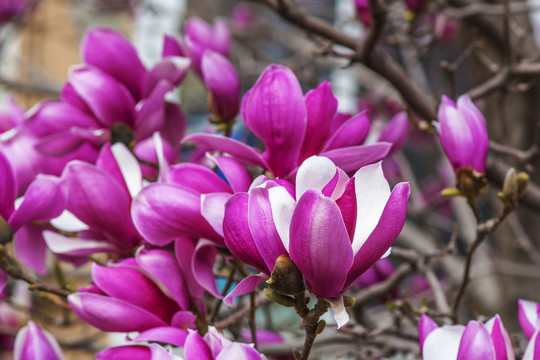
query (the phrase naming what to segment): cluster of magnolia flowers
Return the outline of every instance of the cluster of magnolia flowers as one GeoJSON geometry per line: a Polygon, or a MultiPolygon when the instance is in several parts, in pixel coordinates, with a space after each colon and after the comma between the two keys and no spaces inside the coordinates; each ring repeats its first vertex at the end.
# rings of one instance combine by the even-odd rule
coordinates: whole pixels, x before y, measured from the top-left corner
{"type": "MultiPolygon", "coordinates": [[[[391,188],[385,177],[381,160],[400,150],[408,134],[408,117],[404,112],[396,114],[381,133],[367,142],[371,123],[365,111],[354,116],[338,113],[338,103],[327,81],[304,94],[294,73],[282,65],[269,65],[240,102],[240,81],[228,58],[231,40],[226,25],[219,20],[212,26],[197,18],[187,22],[183,39],[165,38],[162,59],[149,69],[143,65],[131,43],[113,30],[98,27],[85,34],[81,51],[84,63],[71,69],[60,99],[42,102],[26,113],[10,102],[10,115],[0,118],[0,222],[3,234],[12,234],[18,260],[41,275],[47,272],[46,259],[48,250],[61,260],[81,267],[94,253],[108,253],[116,261],[92,265],[92,283],[67,296],[70,307],[82,320],[105,332],[139,333],[125,345],[100,351],[97,358],[177,359],[177,355],[157,343],[184,348],[185,359],[264,359],[251,345],[230,341],[211,326],[203,336],[197,330],[197,319],[206,315],[205,295],[222,299],[213,270],[219,252],[250,267],[250,272],[223,300],[231,305],[235,297],[251,293],[266,279],[282,301],[307,290],[331,307],[338,329],[349,323],[343,294],[389,250],[404,225],[410,188],[404,181],[391,188]],[[230,137],[208,132],[186,135],[186,119],[179,105],[169,99],[168,94],[181,83],[190,68],[208,88],[211,122],[227,135],[239,111],[246,126],[263,142],[265,152],[230,137]],[[275,273],[283,263],[301,273],[300,287],[281,286],[275,273]],[[178,149],[183,142],[198,144],[198,151],[187,161],[181,161],[178,149]]],[[[458,175],[457,191],[466,196],[482,189],[470,189],[460,185],[459,178],[484,174],[488,142],[484,117],[467,96],[455,102],[445,97],[440,108],[438,129],[442,145],[458,175]]],[[[439,342],[460,336],[464,349],[475,348],[490,333],[497,355],[508,337],[498,317],[485,324],[474,322],[464,328],[436,328],[428,318],[422,318],[420,336],[425,359],[439,342]]],[[[59,347],[48,333],[32,322],[16,336],[15,358],[30,359],[36,351],[48,354],[47,359],[61,358],[59,347]]],[[[538,332],[529,331],[535,345],[538,332]]],[[[9,279],[2,273],[2,286],[9,279]]],[[[522,311],[531,319],[528,308],[522,311]]]]}

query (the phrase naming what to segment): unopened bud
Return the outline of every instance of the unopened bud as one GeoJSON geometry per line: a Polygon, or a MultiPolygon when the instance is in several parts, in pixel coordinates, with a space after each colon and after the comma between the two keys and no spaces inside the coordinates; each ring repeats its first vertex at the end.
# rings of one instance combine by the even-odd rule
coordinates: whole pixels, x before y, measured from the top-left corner
{"type": "Polygon", "coordinates": [[[350,308],[354,306],[356,300],[353,296],[343,295],[343,299],[345,308],[350,308]]]}
{"type": "Polygon", "coordinates": [[[502,192],[498,194],[499,197],[504,204],[508,206],[515,206],[517,202],[524,194],[529,181],[529,176],[526,172],[521,172],[517,174],[514,168],[510,168],[507,173],[504,180],[502,192]]]}
{"type": "Polygon", "coordinates": [[[317,334],[318,334],[322,333],[325,328],[326,324],[326,321],[324,320],[320,320],[317,324],[317,326],[315,332],[317,334]]]}
{"type": "Polygon", "coordinates": [[[296,305],[296,301],[292,297],[285,295],[280,294],[273,290],[269,288],[265,288],[263,291],[266,296],[271,300],[280,305],[287,307],[293,307],[296,305]]]}
{"type": "Polygon", "coordinates": [[[270,288],[279,293],[285,295],[296,295],[305,291],[305,286],[303,277],[299,269],[289,257],[285,255],[280,255],[276,261],[275,267],[271,274],[270,280],[265,281],[269,284],[270,288]]]}

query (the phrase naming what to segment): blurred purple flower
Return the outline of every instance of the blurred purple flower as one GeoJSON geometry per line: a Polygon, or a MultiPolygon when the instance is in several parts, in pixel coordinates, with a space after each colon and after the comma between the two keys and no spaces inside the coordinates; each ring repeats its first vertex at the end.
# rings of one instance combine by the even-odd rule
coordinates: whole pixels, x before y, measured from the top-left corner
{"type": "Polygon", "coordinates": [[[33,321],[29,321],[27,326],[21,329],[18,333],[15,340],[13,360],[33,360],[37,359],[58,360],[63,360],[64,358],[62,351],[57,341],[50,333],[36,325],[33,321]]]}

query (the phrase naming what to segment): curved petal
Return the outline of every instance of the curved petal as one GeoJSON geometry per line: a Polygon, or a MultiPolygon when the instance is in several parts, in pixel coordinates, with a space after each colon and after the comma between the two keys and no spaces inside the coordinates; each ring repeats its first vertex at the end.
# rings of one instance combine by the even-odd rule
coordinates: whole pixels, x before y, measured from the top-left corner
{"type": "Polygon", "coordinates": [[[400,150],[405,144],[408,138],[409,130],[409,118],[406,112],[400,112],[393,117],[388,123],[381,133],[378,140],[380,142],[388,142],[392,143],[392,147],[389,153],[389,155],[394,153],[400,150]]]}
{"type": "Polygon", "coordinates": [[[331,134],[330,129],[333,118],[337,111],[338,102],[332,92],[330,83],[326,79],[316,88],[305,94],[305,103],[307,111],[307,124],[306,131],[301,150],[300,161],[317,154],[321,151],[331,134]]]}
{"type": "Polygon", "coordinates": [[[198,133],[187,136],[182,142],[193,142],[211,149],[223,152],[229,154],[244,164],[251,166],[260,166],[265,169],[271,168],[263,158],[258,149],[253,148],[239,141],[229,138],[217,135],[211,134],[198,133]]]}
{"type": "Polygon", "coordinates": [[[123,186],[127,192],[133,197],[139,192],[142,187],[142,172],[137,160],[124,144],[120,143],[116,143],[112,145],[106,143],[100,151],[96,164],[97,167],[105,171],[113,177],[117,183],[123,186]]]}
{"type": "Polygon", "coordinates": [[[143,345],[130,345],[126,346],[121,346],[111,347],[101,351],[96,354],[96,360],[153,360],[151,351],[149,346],[143,345]]]}
{"type": "Polygon", "coordinates": [[[193,274],[192,265],[195,249],[197,244],[197,240],[185,237],[179,237],[175,239],[174,247],[176,258],[184,279],[190,292],[190,294],[193,298],[198,299],[202,298],[205,290],[198,282],[193,274]]]}
{"type": "Polygon", "coordinates": [[[495,350],[489,333],[483,324],[477,321],[470,321],[465,329],[460,343],[457,360],[495,360],[496,358],[495,350]]]}
{"type": "Polygon", "coordinates": [[[225,213],[223,223],[223,228],[225,243],[228,249],[242,262],[254,268],[267,274],[270,274],[268,267],[261,256],[249,229],[248,218],[248,211],[249,195],[245,193],[237,193],[229,199],[225,206],[225,213]]]}
{"type": "Polygon", "coordinates": [[[165,80],[175,86],[179,85],[186,76],[191,64],[191,60],[189,58],[178,56],[168,56],[168,57],[161,59],[150,71],[146,77],[144,88],[144,93],[147,97],[153,90],[160,81],[165,80]]]}
{"type": "Polygon", "coordinates": [[[223,298],[217,288],[216,281],[213,271],[217,252],[215,245],[216,244],[202,238],[198,243],[193,256],[192,263],[192,271],[199,284],[207,291],[217,298],[223,298]]]}
{"type": "Polygon", "coordinates": [[[47,248],[42,236],[43,227],[32,224],[27,224],[19,229],[15,235],[14,240],[15,250],[17,257],[22,263],[31,268],[40,274],[44,275],[46,272],[46,256],[47,248]]]}
{"type": "Polygon", "coordinates": [[[43,231],[43,237],[47,246],[51,252],[58,255],[81,256],[86,256],[100,252],[114,252],[118,249],[111,244],[109,242],[69,237],[62,235],[52,231],[43,231]]]}
{"type": "Polygon", "coordinates": [[[316,295],[322,297],[336,298],[340,296],[348,273],[353,263],[353,254],[348,234],[338,206],[332,199],[326,197],[318,190],[313,189],[305,192],[298,202],[292,218],[290,232],[290,254],[291,258],[303,274],[307,287],[316,295]]]}
{"type": "Polygon", "coordinates": [[[244,295],[252,292],[266,277],[263,276],[263,274],[258,274],[254,275],[251,275],[243,279],[223,300],[224,303],[229,306],[232,306],[234,301],[235,297],[244,295]]]}
{"type": "Polygon", "coordinates": [[[171,325],[178,328],[185,329],[191,328],[193,327],[196,320],[196,315],[189,311],[178,311],[173,317],[171,321],[171,325]]]}
{"type": "Polygon", "coordinates": [[[422,353],[423,355],[422,360],[456,360],[457,358],[460,343],[465,327],[461,325],[447,326],[448,325],[435,329],[425,338],[422,353]]]}
{"type": "Polygon", "coordinates": [[[223,221],[224,217],[225,205],[228,200],[232,195],[229,193],[213,193],[209,194],[201,194],[201,213],[206,220],[211,225],[215,232],[222,236],[224,235],[223,230],[223,221]]]}
{"type": "Polygon", "coordinates": [[[222,237],[217,234],[203,217],[200,210],[201,203],[200,194],[181,186],[170,184],[151,184],[143,189],[135,198],[132,205],[132,216],[136,227],[143,236],[152,244],[162,246],[171,242],[178,236],[201,237],[213,240],[219,244],[223,242],[222,237]]]}
{"type": "Polygon", "coordinates": [[[207,193],[232,193],[230,186],[213,171],[207,167],[198,164],[188,163],[182,163],[171,166],[169,174],[168,182],[178,185],[184,186],[197,192],[202,194],[207,193]]]}
{"type": "Polygon", "coordinates": [[[86,140],[72,133],[73,128],[72,128],[49,135],[39,139],[35,145],[35,149],[40,153],[47,156],[60,156],[68,154],[74,151],[80,147],[83,143],[86,140]]]}
{"type": "Polygon", "coordinates": [[[166,327],[158,327],[146,330],[140,333],[133,341],[142,341],[155,342],[166,343],[181,347],[183,347],[188,334],[187,330],[177,328],[177,327],[168,326],[166,327]]]}
{"type": "Polygon", "coordinates": [[[409,183],[401,183],[395,186],[376,226],[360,249],[354,256],[354,261],[347,277],[345,288],[347,288],[365,271],[384,255],[389,248],[394,242],[401,231],[405,222],[406,216],[406,205],[410,192],[409,183]]]}
{"type": "Polygon", "coordinates": [[[362,144],[365,140],[370,130],[370,121],[365,111],[363,111],[349,119],[334,132],[332,136],[325,145],[323,151],[328,151],[334,149],[353,146],[362,144]]]}
{"type": "Polygon", "coordinates": [[[333,162],[326,157],[320,156],[311,156],[302,163],[298,170],[296,177],[296,199],[299,199],[308,190],[313,188],[322,191],[329,182],[335,177],[337,169],[333,162]]]}
{"type": "Polygon", "coordinates": [[[68,301],[73,311],[83,320],[93,326],[103,331],[118,332],[142,331],[153,328],[168,325],[163,320],[146,310],[125,301],[96,294],[79,292],[68,296],[68,301]]]}
{"type": "Polygon", "coordinates": [[[533,335],[530,340],[528,344],[524,354],[522,360],[535,360],[540,358],[540,330],[537,330],[533,335]]]}
{"type": "Polygon", "coordinates": [[[344,305],[344,301],[342,295],[337,298],[325,298],[324,300],[329,303],[333,313],[334,319],[336,322],[338,330],[347,325],[350,319],[348,314],[344,305]]]}
{"type": "Polygon", "coordinates": [[[110,28],[98,27],[87,32],[83,38],[81,44],[81,55],[84,62],[97,67],[114,77],[125,85],[129,90],[135,99],[140,99],[142,92],[142,82],[146,74],[146,70],[132,44],[123,36],[110,28]]]}
{"type": "Polygon", "coordinates": [[[165,118],[165,95],[173,89],[173,87],[171,83],[165,80],[161,80],[154,88],[147,98],[146,98],[137,105],[143,104],[137,111],[134,127],[135,129],[135,140],[140,141],[145,139],[151,137],[154,132],[160,131],[164,124],[165,118]]]}
{"type": "Polygon", "coordinates": [[[17,196],[18,188],[14,170],[6,156],[0,151],[0,214],[6,222],[14,211],[14,204],[17,196]]]}
{"type": "Polygon", "coordinates": [[[457,101],[457,107],[467,123],[470,130],[474,146],[476,151],[471,155],[472,167],[481,173],[484,173],[485,169],[488,151],[489,143],[488,135],[486,127],[486,122],[484,117],[478,108],[473,103],[469,95],[466,94],[459,97],[457,101]]]}
{"type": "Polygon", "coordinates": [[[388,153],[391,148],[391,144],[388,143],[381,142],[369,145],[362,145],[347,147],[326,151],[325,151],[319,155],[329,158],[338,167],[348,173],[356,171],[362,167],[384,158],[388,153]]]}
{"type": "Polygon", "coordinates": [[[421,353],[422,353],[425,340],[429,334],[433,331],[438,328],[438,326],[430,317],[425,314],[422,314],[421,318],[418,325],[418,333],[420,349],[421,353]]]}
{"type": "Polygon", "coordinates": [[[261,360],[266,359],[259,352],[250,345],[236,342],[231,342],[231,343],[223,348],[223,349],[215,359],[218,360],[240,359],[247,360],[261,360]]]}
{"type": "Polygon", "coordinates": [[[503,324],[501,319],[499,315],[495,315],[495,316],[486,322],[485,326],[489,333],[491,338],[492,343],[494,346],[496,356],[495,359],[498,360],[515,360],[515,357],[510,337],[503,324]]]}
{"type": "Polygon", "coordinates": [[[539,327],[540,325],[540,304],[532,301],[520,299],[518,302],[518,319],[522,330],[527,339],[530,339],[539,327]]]}
{"type": "Polygon", "coordinates": [[[62,360],[64,359],[61,348],[56,340],[50,333],[42,329],[32,321],[30,320],[27,326],[18,331],[16,338],[15,337],[13,360],[32,360],[37,359],[58,360],[62,360]]]}
{"type": "Polygon", "coordinates": [[[239,162],[235,159],[230,157],[224,156],[214,156],[208,155],[209,157],[214,163],[218,168],[218,169],[225,177],[225,178],[234,192],[247,192],[252,182],[252,179],[245,167],[239,162]]]}
{"type": "Polygon", "coordinates": [[[202,337],[195,331],[190,331],[190,332],[186,339],[184,349],[184,355],[187,360],[196,360],[194,359],[203,360],[213,360],[210,350],[208,346],[202,337]]]}
{"type": "Polygon", "coordinates": [[[185,114],[182,111],[179,105],[174,103],[169,102],[165,101],[165,120],[161,132],[162,137],[174,148],[178,148],[181,140],[185,135],[187,128],[187,122],[185,114]]]}
{"type": "Polygon", "coordinates": [[[304,139],[307,125],[305,103],[300,85],[295,75],[289,68],[279,65],[269,65],[264,71],[251,90],[245,94],[242,103],[242,116],[247,126],[263,141],[265,148],[264,157],[276,177],[282,177],[298,166],[300,150],[303,142],[298,139],[304,139]]]}

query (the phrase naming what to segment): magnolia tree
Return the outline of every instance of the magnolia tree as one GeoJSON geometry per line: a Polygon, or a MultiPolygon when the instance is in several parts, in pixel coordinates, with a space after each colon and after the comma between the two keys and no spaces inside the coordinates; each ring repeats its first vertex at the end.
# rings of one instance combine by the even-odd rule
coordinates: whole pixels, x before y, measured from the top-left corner
{"type": "MultiPolygon", "coordinates": [[[[0,343],[3,359],[216,359],[463,359],[522,360],[540,359],[540,309],[538,287],[540,256],[536,237],[540,192],[533,175],[540,151],[535,78],[540,72],[527,15],[536,8],[523,2],[341,0],[337,5],[357,12],[336,11],[334,25],[308,2],[293,0],[255,0],[245,3],[207,1],[224,17],[212,18],[208,9],[185,19],[181,36],[163,34],[160,59],[147,65],[127,35],[102,25],[89,28],[80,41],[81,63],[70,68],[68,80],[57,95],[25,109],[6,97],[0,122],[0,343]],[[203,111],[203,131],[197,132],[190,126],[203,111]]],[[[7,35],[31,22],[43,3],[10,0],[0,4],[0,23],[7,35]]],[[[31,87],[9,81],[6,90],[33,91],[31,87]]],[[[147,3],[122,2],[120,6],[145,11],[147,3]]],[[[106,12],[106,0],[95,5],[106,12]]]]}

